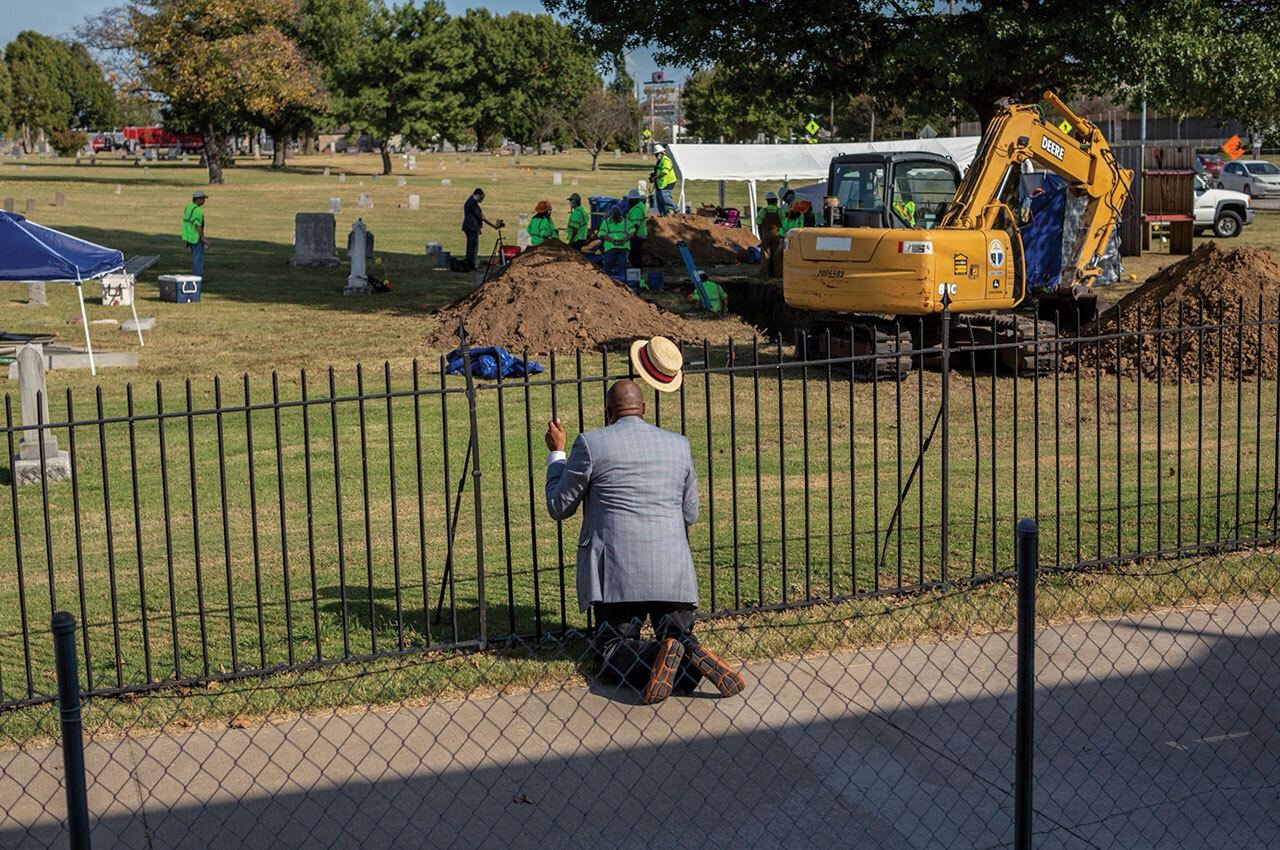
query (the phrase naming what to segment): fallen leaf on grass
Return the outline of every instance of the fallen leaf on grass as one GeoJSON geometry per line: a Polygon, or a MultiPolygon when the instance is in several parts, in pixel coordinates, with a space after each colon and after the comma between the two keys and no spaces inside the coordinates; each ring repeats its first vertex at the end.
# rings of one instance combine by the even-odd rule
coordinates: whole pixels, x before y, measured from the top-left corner
{"type": "Polygon", "coordinates": [[[231,720],[228,725],[232,728],[249,728],[252,724],[249,719],[241,717],[236,717],[231,720]]]}

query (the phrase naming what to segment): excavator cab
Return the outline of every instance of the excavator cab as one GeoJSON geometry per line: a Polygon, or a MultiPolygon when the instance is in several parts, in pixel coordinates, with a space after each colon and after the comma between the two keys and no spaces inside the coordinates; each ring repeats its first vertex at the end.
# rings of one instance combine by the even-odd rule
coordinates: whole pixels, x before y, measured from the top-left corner
{"type": "Polygon", "coordinates": [[[898,154],[854,154],[835,158],[830,165],[827,195],[836,197],[838,204],[830,224],[837,227],[868,227],[898,229],[931,229],[936,226],[955,194],[961,178],[955,163],[947,157],[919,152],[898,154]]]}

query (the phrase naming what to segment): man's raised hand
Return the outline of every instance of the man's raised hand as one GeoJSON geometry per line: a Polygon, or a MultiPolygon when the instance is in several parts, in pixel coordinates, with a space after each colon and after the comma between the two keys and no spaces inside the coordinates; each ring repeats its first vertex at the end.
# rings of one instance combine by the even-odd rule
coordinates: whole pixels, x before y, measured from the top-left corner
{"type": "Polygon", "coordinates": [[[565,430],[559,419],[557,418],[549,421],[545,439],[546,445],[549,451],[564,451],[566,444],[566,435],[565,430]]]}

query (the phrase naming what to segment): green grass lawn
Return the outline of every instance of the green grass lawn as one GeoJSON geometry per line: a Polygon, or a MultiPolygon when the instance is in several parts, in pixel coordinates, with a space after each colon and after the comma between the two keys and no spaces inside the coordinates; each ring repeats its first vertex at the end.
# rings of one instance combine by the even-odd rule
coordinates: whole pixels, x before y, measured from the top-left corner
{"type": "MultiPolygon", "coordinates": [[[[452,547],[447,534],[467,446],[468,412],[461,378],[440,378],[438,352],[424,342],[437,323],[430,310],[468,290],[470,279],[426,269],[424,241],[461,251],[458,212],[474,184],[489,190],[486,213],[513,221],[542,197],[619,193],[649,172],[647,158],[604,159],[597,175],[582,155],[524,158],[537,172],[516,169],[509,158],[418,156],[419,170],[373,181],[376,156],[302,158],[280,173],[251,160],[228,172],[228,186],[210,189],[206,294],[198,306],[159,303],[153,275],[187,269],[176,226],[186,199],[205,174],[193,164],[113,165],[0,163],[0,195],[40,199],[39,221],[133,253],[163,254],[140,288],[139,314],[159,317],[135,369],[49,373],[51,417],[89,423],[57,432],[62,448],[74,449],[77,486],[0,487],[0,522],[17,544],[0,548],[0,700],[53,691],[48,616],[63,607],[83,621],[92,685],[103,688],[477,638],[482,587],[489,637],[587,626],[573,588],[577,520],[556,527],[542,506],[544,420],[557,411],[572,432],[602,424],[602,374],[626,373],[625,357],[565,352],[556,358],[555,378],[583,375],[587,384],[487,386],[477,396],[480,455],[479,547],[472,477],[467,476],[452,547]],[[343,299],[346,269],[290,269],[293,212],[327,209],[329,196],[343,197],[340,233],[350,226],[358,190],[373,192],[374,209],[360,211],[375,233],[391,295],[343,299]],[[439,623],[434,614],[450,550],[454,574],[439,623]],[[407,210],[408,192],[422,195],[422,210],[407,210]],[[65,209],[51,205],[55,190],[69,197],[65,209]],[[281,410],[243,408],[286,401],[281,410]],[[119,422],[131,411],[153,418],[119,422]]],[[[1038,379],[952,373],[947,423],[938,422],[943,378],[932,368],[899,383],[853,383],[841,371],[797,365],[788,346],[783,368],[688,376],[682,394],[654,401],[650,418],[690,436],[704,512],[691,534],[704,610],[724,610],[899,587],[942,579],[944,541],[949,579],[1011,567],[1014,521],[1029,514],[1042,521],[1044,561],[1065,564],[1273,532],[1278,453],[1276,381],[1175,387],[1062,374],[1038,379]],[[944,426],[948,479],[942,490],[944,426]]],[[[48,310],[26,309],[24,288],[12,284],[0,308],[0,327],[77,337],[75,289],[51,286],[48,310]]],[[[728,336],[735,335],[739,368],[754,363],[748,328],[736,320],[703,318],[712,368],[724,364],[728,336]]],[[[136,347],[136,336],[94,326],[97,345],[116,350],[136,347]]],[[[89,303],[89,318],[124,318],[122,310],[89,303]]],[[[690,201],[714,200],[715,186],[690,186],[690,201]]],[[[12,423],[18,424],[16,385],[10,385],[12,423]]],[[[776,363],[780,352],[760,348],[761,362],[776,363]]],[[[708,358],[689,348],[690,365],[708,358]]]]}

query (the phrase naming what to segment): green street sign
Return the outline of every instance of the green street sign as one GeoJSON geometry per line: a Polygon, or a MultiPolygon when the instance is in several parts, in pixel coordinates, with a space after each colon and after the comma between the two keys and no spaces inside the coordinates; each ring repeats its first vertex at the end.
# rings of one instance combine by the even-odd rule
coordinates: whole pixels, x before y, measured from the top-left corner
{"type": "Polygon", "coordinates": [[[819,125],[815,121],[811,119],[805,126],[806,133],[811,136],[816,135],[819,129],[819,125]]]}

